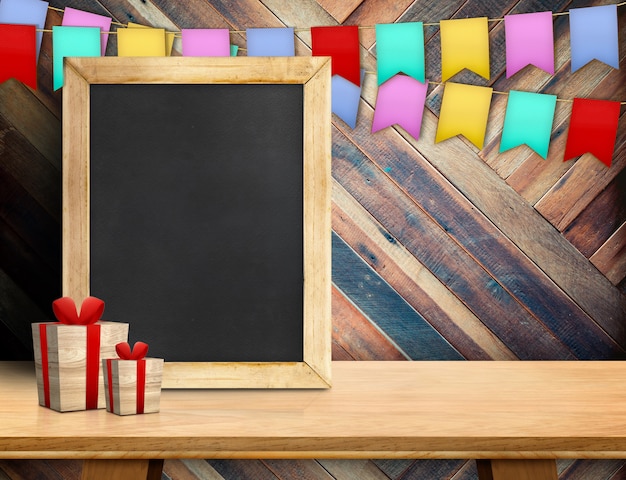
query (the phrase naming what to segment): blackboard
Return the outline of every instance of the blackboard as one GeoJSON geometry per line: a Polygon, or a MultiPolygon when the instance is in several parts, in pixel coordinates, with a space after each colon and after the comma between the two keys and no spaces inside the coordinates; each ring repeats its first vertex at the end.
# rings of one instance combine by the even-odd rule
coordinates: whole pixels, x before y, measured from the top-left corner
{"type": "Polygon", "coordinates": [[[64,225],[64,294],[78,300],[87,293],[106,301],[105,319],[130,323],[130,340],[149,343],[151,356],[165,358],[164,387],[324,387],[330,386],[330,313],[329,126],[327,59],[142,59],[103,58],[67,60],[64,93],[64,211],[71,221],[64,225]],[[74,182],[77,178],[89,186],[84,196],[74,182]]]}

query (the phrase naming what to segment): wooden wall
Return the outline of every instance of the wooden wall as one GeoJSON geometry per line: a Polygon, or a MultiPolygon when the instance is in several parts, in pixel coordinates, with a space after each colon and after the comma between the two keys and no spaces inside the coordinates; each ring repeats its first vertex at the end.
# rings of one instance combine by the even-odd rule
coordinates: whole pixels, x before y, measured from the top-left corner
{"type": "MultiPolygon", "coordinates": [[[[434,144],[443,86],[430,86],[420,139],[416,141],[399,127],[370,133],[377,90],[375,74],[366,74],[356,129],[333,116],[333,357],[337,360],[442,360],[623,359],[626,355],[626,122],[623,108],[611,168],[589,155],[562,162],[572,103],[558,102],[547,161],[524,146],[498,153],[507,95],[494,94],[484,149],[479,150],[461,137],[434,144]]],[[[45,33],[38,65],[39,87],[36,92],[13,80],[0,84],[0,359],[31,358],[30,323],[51,317],[50,302],[60,295],[60,251],[61,91],[52,92],[51,34],[45,33]]],[[[50,0],[54,8],[72,7],[110,16],[120,23],[135,22],[177,30],[184,28],[227,28],[235,32],[250,27],[297,26],[296,55],[310,55],[310,26],[343,24],[365,26],[394,22],[423,21],[484,16],[501,19],[504,14],[543,11],[565,12],[571,8],[616,3],[609,0],[479,0],[342,0],[50,0]]],[[[503,93],[514,89],[555,94],[564,99],[579,97],[625,101],[626,6],[619,10],[621,71],[595,61],[571,74],[568,15],[554,17],[556,73],[552,76],[530,66],[506,80],[503,22],[490,22],[491,78],[488,82],[469,71],[455,76],[453,81],[490,86],[503,93]]],[[[397,479],[477,478],[474,461],[258,461],[167,461],[165,472],[170,478],[397,479]]],[[[626,464],[620,461],[564,461],[558,463],[562,479],[626,479],[626,464]]],[[[70,462],[13,462],[0,462],[0,479],[4,470],[10,478],[32,478],[40,469],[52,478],[75,478],[80,468],[70,462]]],[[[426,77],[437,83],[441,78],[439,30],[431,25],[426,28],[426,77]]],[[[360,29],[362,66],[369,72],[376,71],[376,46],[373,28],[360,29]]],[[[61,23],[62,12],[49,10],[47,28],[61,23]]],[[[245,51],[245,33],[232,33],[231,40],[245,51]]],[[[115,36],[110,37],[108,55],[116,54],[115,36]]]]}

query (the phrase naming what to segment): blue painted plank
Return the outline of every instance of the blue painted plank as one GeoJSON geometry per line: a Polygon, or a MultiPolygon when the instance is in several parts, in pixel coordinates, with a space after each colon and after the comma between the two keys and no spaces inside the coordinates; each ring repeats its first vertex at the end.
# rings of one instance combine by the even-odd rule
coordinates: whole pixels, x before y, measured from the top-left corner
{"type": "Polygon", "coordinates": [[[455,349],[416,311],[394,290],[333,231],[332,240],[332,278],[335,285],[402,350],[413,360],[463,360],[462,355],[455,349]]]}

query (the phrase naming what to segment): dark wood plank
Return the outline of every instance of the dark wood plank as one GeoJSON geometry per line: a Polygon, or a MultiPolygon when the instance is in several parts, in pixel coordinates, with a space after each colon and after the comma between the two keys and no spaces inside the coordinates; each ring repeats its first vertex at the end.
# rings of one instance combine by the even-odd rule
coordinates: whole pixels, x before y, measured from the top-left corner
{"type": "Polygon", "coordinates": [[[333,478],[316,460],[294,460],[290,461],[284,460],[273,460],[263,460],[263,464],[279,478],[284,479],[320,480],[333,480],[333,478]]]}
{"type": "Polygon", "coordinates": [[[585,209],[563,232],[566,238],[584,255],[588,258],[592,256],[626,220],[626,169],[623,169],[617,176],[585,209]]]}
{"type": "Polygon", "coordinates": [[[335,129],[333,147],[333,176],[375,217],[422,263],[470,308],[517,355],[522,358],[544,355],[548,358],[572,358],[573,354],[566,346],[553,337],[544,336],[547,329],[502,288],[468,253],[449,237],[444,229],[435,224],[432,219],[397,187],[384,173],[358,150],[342,141],[340,134],[335,129]],[[511,326],[523,321],[526,333],[532,332],[533,341],[519,338],[520,331],[512,330],[511,326]]]}
{"type": "Polygon", "coordinates": [[[376,323],[381,330],[410,358],[416,360],[428,358],[442,360],[462,359],[461,355],[413,309],[370,268],[364,263],[348,245],[335,234],[333,234],[333,283],[361,310],[376,323]]]}
{"type": "Polygon", "coordinates": [[[10,480],[31,480],[35,479],[58,480],[64,480],[62,476],[52,469],[51,469],[46,460],[6,460],[0,459],[0,472],[4,472],[10,480]]]}
{"type": "Polygon", "coordinates": [[[247,479],[247,478],[259,480],[278,480],[279,477],[273,474],[271,470],[260,460],[208,460],[208,462],[220,475],[226,479],[247,479]]]}
{"type": "Polygon", "coordinates": [[[333,229],[358,252],[363,260],[372,268],[436,329],[467,359],[492,359],[509,360],[518,358],[480,320],[476,315],[421,263],[350,195],[337,182],[333,182],[333,229]]]}
{"type": "Polygon", "coordinates": [[[393,343],[378,330],[373,323],[360,312],[349,299],[342,294],[337,288],[333,287],[332,294],[333,340],[333,348],[338,347],[337,351],[333,350],[333,360],[389,360],[402,361],[407,359],[396,347],[393,343]]]}
{"type": "Polygon", "coordinates": [[[422,478],[436,479],[451,478],[462,468],[466,461],[462,460],[419,460],[414,462],[411,466],[403,475],[399,477],[399,480],[408,480],[422,478]]]}
{"type": "Polygon", "coordinates": [[[560,480],[583,480],[606,479],[614,479],[616,474],[617,474],[624,463],[620,460],[580,460],[572,463],[559,477],[560,480]]]}
{"type": "MultiPolygon", "coordinates": [[[[15,184],[19,184],[24,191],[24,195],[28,196],[40,206],[56,223],[60,222],[61,208],[60,181],[61,177],[59,169],[40,154],[38,150],[4,116],[0,113],[0,155],[0,161],[5,175],[10,176],[15,184]]],[[[21,127],[29,131],[38,128],[34,125],[21,127]]]]}
{"type": "Polygon", "coordinates": [[[619,284],[626,276],[626,224],[625,222],[611,237],[590,259],[593,264],[615,285],[619,284]]]}
{"type": "Polygon", "coordinates": [[[331,474],[333,479],[358,480],[388,480],[388,477],[378,468],[374,462],[367,460],[349,460],[338,459],[334,460],[319,460],[320,464],[331,474]]]}

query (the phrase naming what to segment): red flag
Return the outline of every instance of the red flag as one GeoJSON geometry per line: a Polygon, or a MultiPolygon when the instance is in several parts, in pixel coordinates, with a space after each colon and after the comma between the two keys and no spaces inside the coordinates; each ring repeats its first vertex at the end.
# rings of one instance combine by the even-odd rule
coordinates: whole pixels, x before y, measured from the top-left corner
{"type": "Polygon", "coordinates": [[[572,112],[565,150],[564,161],[566,161],[589,152],[610,168],[616,139],[621,103],[612,101],[574,98],[572,112]]]}
{"type": "Polygon", "coordinates": [[[36,25],[22,25],[0,24],[0,83],[12,78],[14,78],[37,90],[37,54],[36,25]]]}
{"type": "Polygon", "coordinates": [[[311,27],[312,47],[312,56],[330,56],[332,59],[332,75],[338,74],[359,87],[360,85],[360,63],[358,26],[325,26],[321,27],[311,27]]]}

